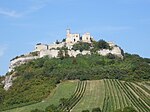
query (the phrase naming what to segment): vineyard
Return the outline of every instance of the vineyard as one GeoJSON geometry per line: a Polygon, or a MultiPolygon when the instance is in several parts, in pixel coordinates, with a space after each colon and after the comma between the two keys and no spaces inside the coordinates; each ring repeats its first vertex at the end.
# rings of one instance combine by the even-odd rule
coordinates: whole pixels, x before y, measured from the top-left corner
{"type": "Polygon", "coordinates": [[[135,108],[138,112],[150,112],[150,106],[149,108],[150,101],[148,93],[146,96],[146,92],[139,87],[134,86],[132,83],[126,82],[121,82],[117,80],[113,80],[111,79],[109,80],[104,80],[106,90],[105,93],[105,97],[103,106],[102,111],[105,112],[113,112],[113,111],[118,109],[119,108],[123,109],[123,108],[127,106],[131,106],[135,108]]]}
{"type": "Polygon", "coordinates": [[[135,108],[138,112],[150,112],[150,92],[149,87],[147,87],[141,84],[137,83],[121,81],[113,79],[105,79],[101,80],[97,80],[77,81],[67,81],[69,82],[60,84],[53,93],[53,95],[49,97],[49,99],[39,103],[40,104],[35,104],[28,106],[15,109],[4,112],[30,112],[30,110],[36,107],[36,108],[40,109],[44,109],[46,105],[49,106],[47,105],[53,104],[58,107],[58,110],[60,110],[64,112],[82,112],[82,110],[87,110],[91,111],[93,108],[97,108],[99,107],[102,111],[103,112],[113,112],[118,109],[122,109],[125,107],[131,107],[135,108]],[[63,98],[65,99],[61,102],[59,101],[63,99],[63,98]]]}
{"type": "Polygon", "coordinates": [[[86,88],[87,82],[85,81],[79,81],[76,89],[74,94],[62,105],[60,105],[58,109],[64,111],[69,111],[80,101],[84,94],[86,88]]]}

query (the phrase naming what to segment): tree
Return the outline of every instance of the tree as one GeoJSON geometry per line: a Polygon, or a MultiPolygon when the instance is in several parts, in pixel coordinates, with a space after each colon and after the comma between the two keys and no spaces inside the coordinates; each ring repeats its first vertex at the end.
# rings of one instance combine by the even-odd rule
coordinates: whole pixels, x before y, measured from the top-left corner
{"type": "Polygon", "coordinates": [[[57,39],[56,42],[56,44],[59,44],[60,43],[57,39]]]}
{"type": "Polygon", "coordinates": [[[66,103],[68,99],[66,98],[62,98],[60,99],[60,103],[62,106],[66,105],[66,103]]]}
{"type": "Polygon", "coordinates": [[[107,53],[107,58],[112,59],[116,59],[116,56],[111,53],[109,53],[108,55],[107,53]]]}
{"type": "Polygon", "coordinates": [[[62,41],[63,42],[67,41],[66,40],[65,37],[62,41]]]}
{"type": "Polygon", "coordinates": [[[79,43],[74,44],[72,49],[75,50],[80,50],[81,53],[83,50],[89,50],[90,48],[90,44],[88,43],[83,42],[79,42],[79,43]]]}
{"type": "Polygon", "coordinates": [[[68,58],[69,57],[68,50],[65,50],[65,58],[68,58]]]}
{"type": "Polygon", "coordinates": [[[110,49],[110,48],[109,44],[105,41],[103,40],[99,40],[97,45],[99,49],[110,49]]]}
{"type": "Polygon", "coordinates": [[[3,88],[1,84],[0,87],[0,105],[2,103],[5,97],[6,92],[3,88]]]}
{"type": "Polygon", "coordinates": [[[73,57],[72,64],[77,64],[77,61],[75,57],[73,57]]]}
{"type": "Polygon", "coordinates": [[[51,105],[47,107],[46,106],[45,112],[56,112],[57,111],[57,107],[53,106],[55,105],[51,105]]]}
{"type": "Polygon", "coordinates": [[[64,55],[63,50],[60,49],[58,53],[58,57],[61,59],[64,59],[64,55]]]}

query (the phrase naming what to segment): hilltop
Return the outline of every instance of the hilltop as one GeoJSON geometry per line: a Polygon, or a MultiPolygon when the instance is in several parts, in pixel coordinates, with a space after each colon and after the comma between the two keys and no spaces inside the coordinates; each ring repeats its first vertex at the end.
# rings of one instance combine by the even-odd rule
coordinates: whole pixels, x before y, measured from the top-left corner
{"type": "Polygon", "coordinates": [[[65,57],[76,57],[79,55],[85,55],[98,54],[104,56],[108,56],[112,58],[119,57],[117,58],[123,59],[124,55],[124,51],[118,46],[112,42],[107,42],[101,39],[102,40],[96,41],[94,40],[93,36],[90,35],[90,33],[86,33],[81,36],[77,33],[71,33],[70,29],[69,28],[66,32],[66,38],[64,38],[60,43],[58,40],[53,44],[48,45],[46,44],[39,43],[35,45],[35,50],[30,52],[30,53],[19,55],[21,56],[16,56],[16,57],[10,60],[10,64],[8,72],[12,75],[10,75],[6,76],[5,80],[3,81],[4,85],[4,89],[7,90],[12,86],[13,74],[13,70],[14,72],[16,67],[26,63],[35,59],[41,58],[47,56],[50,58],[61,58],[61,59],[65,57]]]}
{"type": "MultiPolygon", "coordinates": [[[[111,42],[107,42],[101,39],[99,41],[95,41],[93,37],[89,33],[85,33],[85,34],[81,36],[78,34],[74,34],[70,33],[70,30],[67,30],[67,34],[65,39],[61,42],[57,41],[51,45],[42,44],[40,43],[35,46],[35,50],[29,53],[18,56],[11,60],[9,72],[7,73],[5,77],[0,77],[1,84],[0,85],[0,109],[4,110],[40,103],[42,102],[51,95],[58,85],[63,83],[69,80],[78,81],[83,83],[82,88],[79,87],[82,94],[80,95],[83,96],[84,94],[84,88],[86,92],[86,90],[85,83],[88,80],[114,79],[118,81],[134,82],[138,82],[141,84],[146,84],[145,88],[148,88],[141,91],[149,91],[150,68],[150,59],[146,59],[134,54],[125,53],[120,47],[115,44],[111,42]]],[[[128,101],[132,104],[127,106],[132,106],[138,110],[137,105],[132,101],[128,101]]],[[[111,90],[111,91],[107,96],[112,97],[111,95],[115,91],[111,90]]],[[[123,94],[126,94],[128,97],[129,92],[126,93],[126,89],[124,88],[123,94]]],[[[110,108],[111,112],[115,111],[116,107],[118,106],[110,108]]],[[[76,104],[71,103],[71,108],[73,108],[76,104]]],[[[106,101],[104,107],[109,101],[108,97],[106,101]]],[[[57,103],[55,106],[61,105],[61,103],[57,103]]],[[[149,97],[145,96],[142,102],[145,101],[144,99],[149,97]]],[[[78,102],[82,99],[80,98],[76,101],[78,102]]],[[[95,96],[96,99],[100,96],[95,96]]],[[[113,103],[113,98],[110,98],[113,103]]],[[[140,107],[143,109],[145,106],[140,107]]],[[[147,106],[149,108],[149,102],[147,106]]],[[[87,108],[81,108],[83,110],[87,108]]],[[[73,87],[78,87],[77,85],[73,87]]],[[[132,100],[137,100],[136,98],[132,100]]],[[[101,109],[103,108],[101,104],[101,109]]],[[[140,111],[145,112],[145,110],[140,111]]],[[[106,86],[104,89],[106,90],[106,86]]],[[[149,96],[149,92],[147,93],[149,96]]],[[[121,109],[123,109],[124,105],[121,109]]],[[[115,88],[115,86],[112,87],[115,88]]],[[[70,94],[73,95],[73,93],[70,94]]]]}
{"type": "Polygon", "coordinates": [[[25,63],[31,60],[44,57],[44,56],[48,56],[51,58],[59,58],[61,54],[64,56],[66,55],[70,57],[75,57],[78,55],[82,55],[93,54],[97,53],[103,56],[105,56],[111,54],[112,54],[122,59],[123,59],[124,52],[123,51],[121,48],[112,42],[107,42],[103,40],[95,41],[93,37],[89,34],[91,33],[86,33],[81,36],[77,33],[71,33],[70,29],[69,28],[66,32],[66,36],[60,43],[58,40],[53,44],[47,44],[37,43],[35,46],[35,50],[30,52],[30,53],[19,55],[21,56],[16,56],[16,57],[10,60],[10,66],[8,71],[10,72],[14,70],[15,67],[25,63]]]}

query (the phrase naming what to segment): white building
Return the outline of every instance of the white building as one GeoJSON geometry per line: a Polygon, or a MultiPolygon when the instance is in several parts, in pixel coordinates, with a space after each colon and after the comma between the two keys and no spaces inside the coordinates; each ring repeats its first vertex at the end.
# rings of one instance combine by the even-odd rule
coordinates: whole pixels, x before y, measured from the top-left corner
{"type": "Polygon", "coordinates": [[[88,34],[88,32],[81,36],[83,37],[80,37],[80,34],[76,33],[72,34],[70,31],[70,29],[67,29],[66,39],[66,43],[69,44],[73,44],[77,42],[84,42],[91,43],[91,41],[93,38],[90,34],[89,32],[88,34]]]}
{"type": "Polygon", "coordinates": [[[70,31],[70,29],[67,29],[66,39],[66,43],[75,43],[80,41],[80,34],[76,33],[72,34],[70,31]]]}
{"type": "Polygon", "coordinates": [[[91,43],[91,39],[94,38],[90,35],[91,34],[87,32],[87,34],[86,32],[83,36],[82,34],[82,42],[84,42],[91,43]]]}
{"type": "Polygon", "coordinates": [[[37,45],[36,43],[35,50],[35,51],[48,50],[48,46],[49,45],[45,44],[38,43],[37,45]]]}

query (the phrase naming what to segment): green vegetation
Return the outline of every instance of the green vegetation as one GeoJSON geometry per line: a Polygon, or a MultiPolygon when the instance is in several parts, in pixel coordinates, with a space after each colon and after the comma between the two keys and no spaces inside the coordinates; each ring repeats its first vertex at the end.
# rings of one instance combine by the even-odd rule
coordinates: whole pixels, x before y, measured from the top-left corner
{"type": "Polygon", "coordinates": [[[118,109],[114,112],[138,112],[132,107],[125,107],[123,110],[119,109],[118,109]]]}
{"type": "Polygon", "coordinates": [[[92,112],[101,112],[101,109],[99,108],[94,108],[93,107],[92,112]]]}
{"type": "Polygon", "coordinates": [[[41,102],[25,106],[18,108],[13,109],[5,111],[6,112],[31,112],[29,111],[37,109],[43,111],[47,108],[45,107],[48,107],[50,105],[59,106],[61,102],[60,103],[60,99],[64,98],[66,99],[70,98],[73,94],[76,88],[78,81],[64,81],[66,82],[62,82],[62,83],[57,85],[57,87],[53,90],[49,96],[41,101],[41,102]]]}
{"type": "Polygon", "coordinates": [[[33,56],[38,56],[39,52],[37,51],[33,52],[30,52],[30,55],[33,56]]]}
{"type": "Polygon", "coordinates": [[[83,109],[86,110],[92,111],[93,108],[96,108],[100,106],[101,109],[103,105],[104,95],[105,97],[105,91],[104,84],[102,80],[96,80],[94,81],[87,81],[87,86],[83,97],[79,103],[74,107],[72,111],[75,112],[81,112],[83,109]]]}
{"type": "Polygon", "coordinates": [[[79,42],[75,44],[74,44],[72,49],[76,51],[76,50],[80,50],[82,52],[84,50],[90,50],[90,48],[91,44],[83,42],[79,42]]]}
{"type": "MultiPolygon", "coordinates": [[[[73,80],[78,79],[82,81],[83,80],[87,80],[110,79],[116,79],[128,81],[146,81],[150,79],[150,67],[148,59],[144,59],[137,55],[135,55],[125,54],[124,58],[123,60],[119,59],[106,57],[95,54],[91,54],[93,55],[77,56],[76,58],[70,57],[65,57],[61,59],[55,58],[50,59],[49,57],[45,57],[31,61],[30,62],[20,66],[16,68],[14,73],[17,78],[13,81],[13,85],[7,92],[2,89],[3,87],[4,86],[0,85],[0,109],[2,110],[29,105],[35,103],[41,102],[44,98],[46,98],[51,94],[53,89],[56,88],[56,85],[65,80],[73,80]]],[[[139,101],[142,107],[138,106],[137,108],[140,108],[143,112],[146,105],[142,103],[141,99],[137,99],[133,97],[133,101],[128,102],[128,97],[118,100],[114,94],[118,94],[119,96],[123,96],[122,92],[115,93],[115,90],[120,91],[121,86],[113,86],[113,87],[112,91],[110,87],[110,86],[113,81],[107,82],[106,80],[106,87],[110,89],[111,91],[105,96],[109,96],[104,98],[104,100],[105,104],[106,102],[106,106],[113,105],[113,108],[110,108],[110,110],[115,110],[118,105],[120,104],[120,108],[130,105],[130,102],[137,106],[137,103],[132,103],[135,101],[139,101]],[[123,100],[124,104],[120,103],[123,100]]],[[[126,90],[128,85],[125,85],[124,90],[125,88],[124,93],[127,93],[125,92],[126,90]]],[[[102,112],[106,107],[101,106],[102,112]]],[[[143,96],[142,100],[146,98],[142,94],[144,93],[139,93],[143,96]]],[[[72,106],[69,105],[72,109],[75,104],[72,106]]],[[[130,93],[132,95],[129,91],[126,96],[130,93]]],[[[80,99],[76,99],[77,102],[80,99]]],[[[148,103],[148,101],[145,102],[148,103]]]]}
{"type": "Polygon", "coordinates": [[[83,96],[84,93],[86,88],[87,82],[85,81],[81,81],[83,82],[79,81],[78,85],[75,92],[74,93],[69,99],[61,99],[61,103],[58,108],[59,110],[64,111],[70,111],[79,101],[83,96]]]}
{"type": "MultiPolygon", "coordinates": [[[[137,92],[135,92],[133,88],[137,88],[136,84],[129,82],[121,81],[114,79],[103,79],[105,80],[100,80],[80,81],[68,81],[58,85],[56,89],[57,90],[54,90],[50,96],[41,102],[36,104],[34,104],[27,106],[6,111],[4,112],[36,112],[34,111],[41,112],[69,112],[67,111],[76,112],[149,112],[150,110],[150,109],[145,98],[144,100],[142,95],[137,92]]],[[[143,95],[145,95],[149,94],[146,91],[139,87],[138,87],[142,92],[143,90],[143,95]]],[[[147,96],[147,100],[149,97],[147,96]]]]}
{"type": "Polygon", "coordinates": [[[109,45],[106,41],[102,40],[97,41],[99,42],[94,41],[96,42],[93,42],[93,47],[97,49],[111,49],[109,45]]]}
{"type": "Polygon", "coordinates": [[[112,49],[107,42],[103,40],[98,40],[100,41],[94,41],[91,43],[79,42],[75,44],[74,44],[72,49],[75,50],[80,50],[82,52],[84,50],[92,50],[90,51],[95,52],[101,49],[107,49],[111,50],[112,49]]]}

